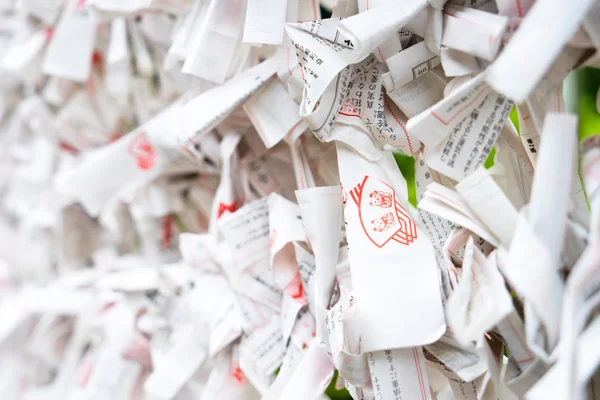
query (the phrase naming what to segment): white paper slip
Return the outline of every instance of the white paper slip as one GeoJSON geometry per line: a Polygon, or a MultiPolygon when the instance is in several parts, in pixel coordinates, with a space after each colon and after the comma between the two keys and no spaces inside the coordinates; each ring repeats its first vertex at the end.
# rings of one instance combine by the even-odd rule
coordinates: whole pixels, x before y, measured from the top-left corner
{"type": "Polygon", "coordinates": [[[47,29],[43,29],[34,33],[23,43],[16,46],[12,46],[3,56],[0,63],[0,69],[4,72],[13,76],[30,76],[37,68],[41,60],[41,53],[48,41],[49,37],[47,29]]]}
{"type": "Polygon", "coordinates": [[[536,166],[536,173],[531,193],[530,207],[528,211],[528,218],[537,237],[547,246],[554,265],[558,268],[558,261],[565,230],[569,198],[575,175],[576,161],[576,128],[577,120],[573,115],[547,114],[544,125],[543,138],[540,148],[540,154],[536,166]],[[562,161],[560,167],[556,162],[558,156],[562,161]]]}
{"type": "Polygon", "coordinates": [[[57,28],[53,35],[44,59],[43,70],[47,74],[82,82],[86,80],[90,75],[92,63],[92,55],[96,38],[96,31],[99,21],[94,11],[80,8],[78,0],[69,0],[68,7],[64,10],[57,28]]]}
{"type": "Polygon", "coordinates": [[[318,347],[315,341],[311,341],[309,346],[302,359],[288,382],[278,398],[294,400],[319,399],[331,380],[334,370],[326,352],[322,349],[318,347]]]}
{"type": "Polygon", "coordinates": [[[231,246],[233,258],[233,262],[236,268],[243,269],[251,265],[269,255],[269,217],[268,196],[248,204],[238,210],[234,213],[225,215],[219,219],[219,226],[226,240],[231,246]]]}
{"type": "Polygon", "coordinates": [[[349,64],[358,62],[362,59],[356,57],[356,52],[350,47],[332,41],[333,37],[329,39],[319,36],[323,22],[317,20],[315,24],[286,24],[286,30],[296,55],[302,77],[305,84],[302,101],[306,103],[306,111],[310,112],[314,110],[319,99],[341,71],[349,64]]]}
{"type": "Polygon", "coordinates": [[[472,236],[467,243],[463,264],[463,274],[457,286],[447,302],[447,313],[448,323],[454,334],[461,344],[466,345],[472,341],[477,341],[483,337],[484,333],[490,330],[513,310],[512,301],[509,294],[504,285],[504,281],[495,264],[489,260],[474,246],[472,236]]]}
{"type": "Polygon", "coordinates": [[[304,131],[306,128],[306,124],[299,115],[299,105],[291,99],[289,95],[277,78],[271,78],[267,83],[254,94],[244,103],[243,107],[246,113],[252,122],[264,144],[267,148],[271,148],[278,143],[289,134],[293,135],[296,130],[304,131]]]}
{"type": "Polygon", "coordinates": [[[460,195],[456,192],[435,182],[428,184],[428,188],[418,205],[419,208],[454,222],[456,225],[461,226],[478,235],[491,244],[497,246],[500,242],[477,217],[464,201],[460,195]]]}
{"type": "Polygon", "coordinates": [[[113,197],[125,191],[130,191],[140,187],[159,176],[166,166],[170,159],[168,153],[160,146],[162,137],[167,131],[176,129],[174,108],[168,108],[146,124],[136,129],[117,141],[89,155],[85,161],[61,177],[60,185],[61,189],[77,198],[92,215],[97,215],[104,204],[113,197]],[[104,176],[109,175],[116,179],[103,179],[98,177],[100,173],[104,176]]]}
{"type": "Polygon", "coordinates": [[[401,51],[415,44],[418,40],[417,36],[404,28],[400,28],[395,35],[391,35],[388,39],[381,43],[372,54],[375,55],[380,62],[384,62],[401,51]]]}
{"type": "Polygon", "coordinates": [[[335,269],[337,262],[340,235],[339,237],[342,214],[342,196],[340,186],[336,187],[321,187],[296,191],[303,224],[307,233],[307,237],[315,255],[316,267],[316,304],[327,308],[334,289],[335,275],[335,269]]]}
{"type": "MultiPolygon", "coordinates": [[[[442,300],[444,304],[451,290],[448,272],[448,265],[444,259],[444,246],[448,239],[452,231],[456,226],[450,221],[443,219],[424,210],[418,209],[420,219],[417,222],[421,228],[427,235],[433,246],[438,266],[440,270],[441,278],[440,282],[441,286],[442,300]]],[[[421,153],[416,157],[415,164],[415,181],[417,200],[419,202],[423,198],[427,185],[433,181],[432,171],[426,166],[421,153]]]]}
{"type": "Polygon", "coordinates": [[[122,101],[125,101],[128,93],[130,76],[130,57],[127,40],[126,20],[123,18],[118,18],[113,23],[111,27],[110,40],[109,48],[107,54],[107,91],[122,101]]]}
{"type": "Polygon", "coordinates": [[[394,90],[401,87],[431,70],[440,65],[440,58],[434,54],[430,52],[424,41],[410,47],[387,59],[386,63],[390,71],[382,75],[385,87],[390,91],[394,90]]]}
{"type": "Polygon", "coordinates": [[[452,393],[455,399],[460,400],[476,400],[481,398],[481,379],[477,379],[472,381],[466,381],[449,368],[444,365],[439,363],[435,363],[439,370],[447,379],[451,388],[452,393]]]}
{"type": "Polygon", "coordinates": [[[456,189],[461,195],[469,207],[494,235],[500,239],[502,245],[509,248],[512,237],[518,218],[518,212],[493,178],[493,172],[481,166],[474,172],[456,185],[456,189]]]}
{"type": "Polygon", "coordinates": [[[129,21],[128,25],[128,29],[131,39],[131,49],[132,49],[136,64],[136,72],[143,77],[150,77],[154,74],[154,69],[152,61],[150,57],[148,46],[144,38],[140,29],[136,24],[129,21]]]}
{"type": "Polygon", "coordinates": [[[504,15],[518,17],[524,17],[532,6],[534,2],[533,0],[521,0],[517,2],[512,0],[498,0],[496,1],[499,14],[504,15]]]}
{"type": "Polygon", "coordinates": [[[193,330],[189,330],[184,336],[180,337],[180,341],[162,358],[144,384],[144,389],[147,394],[159,399],[172,399],[189,378],[204,361],[207,354],[205,349],[198,343],[193,330]]]}
{"type": "MultiPolygon", "coordinates": [[[[275,283],[273,275],[268,267],[268,253],[264,260],[253,265],[240,272],[236,267],[232,267],[227,273],[232,287],[238,294],[248,296],[254,302],[269,307],[274,312],[280,311],[283,291],[275,283]]],[[[264,316],[266,313],[258,313],[264,316]]]]}
{"type": "Polygon", "coordinates": [[[200,400],[211,400],[216,398],[224,400],[235,400],[241,398],[251,400],[258,400],[262,397],[250,382],[248,377],[241,367],[238,348],[235,346],[219,354],[214,361],[214,366],[210,373],[201,393],[198,394],[200,400]]]}
{"type": "Polygon", "coordinates": [[[395,174],[397,167],[390,153],[384,153],[380,162],[369,162],[343,144],[338,144],[338,155],[342,184],[349,194],[344,211],[349,248],[349,259],[357,301],[357,320],[361,329],[363,351],[375,351],[390,348],[414,346],[433,342],[444,332],[445,328],[433,250],[402,203],[406,204],[406,184],[400,176],[395,174]],[[388,309],[396,309],[401,316],[394,328],[389,326],[388,309]],[[401,327],[408,323],[415,328],[408,331],[401,327]],[[401,258],[407,261],[399,265],[394,260],[401,258]]]}
{"type": "MultiPolygon", "coordinates": [[[[277,264],[279,253],[284,250],[286,246],[291,248],[290,244],[297,242],[306,242],[306,233],[303,226],[300,206],[278,194],[274,194],[269,197],[269,220],[271,256],[271,263],[274,268],[277,268],[277,264]]],[[[295,269],[292,269],[295,273],[299,272],[295,269]]]]}
{"type": "Polygon", "coordinates": [[[293,331],[300,312],[306,306],[307,302],[301,281],[299,284],[295,284],[292,291],[289,287],[284,292],[282,302],[280,320],[282,334],[284,343],[287,343],[293,331]]]}
{"type": "Polygon", "coordinates": [[[407,154],[415,154],[418,150],[417,138],[410,136],[406,128],[407,119],[397,107],[384,95],[382,83],[385,75],[380,75],[386,69],[382,63],[373,63],[366,72],[362,70],[361,66],[356,66],[350,77],[350,81],[347,86],[347,95],[342,106],[338,111],[337,122],[356,126],[368,132],[380,146],[389,145],[407,154]]]}
{"type": "Polygon", "coordinates": [[[408,130],[428,146],[433,146],[444,140],[454,127],[473,111],[487,97],[491,90],[483,81],[484,76],[481,74],[476,77],[467,81],[455,79],[451,84],[446,87],[444,100],[438,102],[433,106],[410,119],[408,123],[408,130]]]}
{"type": "Polygon", "coordinates": [[[314,252],[316,265],[315,274],[315,315],[317,327],[317,337],[320,346],[328,347],[328,341],[325,322],[325,314],[330,304],[336,282],[336,268],[339,249],[342,219],[342,198],[340,187],[320,187],[295,191],[302,216],[302,221],[307,234],[307,239],[314,252]]]}
{"type": "Polygon", "coordinates": [[[581,20],[594,1],[588,0],[580,0],[567,4],[559,0],[542,0],[534,3],[523,22],[506,47],[487,71],[486,81],[497,91],[507,96],[517,103],[522,103],[531,92],[559,54],[565,44],[577,29],[581,20]],[[542,26],[551,26],[556,27],[552,35],[535,35],[542,26]],[[530,62],[527,68],[523,68],[519,63],[513,62],[524,54],[528,54],[530,62]]]}
{"type": "Polygon", "coordinates": [[[476,58],[469,54],[453,49],[446,47],[442,47],[440,56],[441,62],[444,72],[448,77],[461,76],[479,72],[481,68],[476,58]]]}
{"type": "Polygon", "coordinates": [[[526,345],[526,340],[523,321],[516,312],[512,312],[498,324],[498,329],[503,336],[512,361],[517,364],[519,369],[524,369],[534,362],[535,357],[526,345]]]}
{"type": "Polygon", "coordinates": [[[407,117],[411,118],[417,115],[431,107],[443,98],[445,82],[433,73],[427,73],[396,90],[391,91],[391,89],[386,87],[389,96],[398,107],[407,117]]]}
{"type": "Polygon", "coordinates": [[[110,13],[130,13],[150,8],[164,9],[173,12],[179,12],[185,8],[186,4],[186,0],[172,0],[168,1],[160,0],[132,0],[125,4],[118,0],[88,0],[90,5],[95,7],[99,10],[110,13]]]}
{"type": "Polygon", "coordinates": [[[234,109],[244,101],[276,72],[276,64],[274,58],[271,58],[245,71],[222,85],[207,91],[186,103],[183,108],[182,113],[186,116],[186,120],[182,122],[182,129],[174,138],[182,143],[196,135],[203,135],[225,119],[234,109]]]}
{"type": "Polygon", "coordinates": [[[403,2],[401,9],[393,1],[385,3],[377,7],[371,8],[359,14],[342,20],[339,24],[339,31],[350,40],[356,53],[355,60],[359,60],[363,58],[372,51],[388,37],[396,32],[405,25],[412,18],[428,4],[423,0],[411,0],[403,2]]]}
{"type": "Polygon", "coordinates": [[[246,365],[244,369],[249,368],[256,373],[268,378],[276,369],[280,367],[286,350],[286,343],[282,335],[281,326],[279,318],[273,317],[268,324],[254,332],[250,335],[242,338],[240,344],[240,357],[242,364],[246,365]]]}
{"type": "Polygon", "coordinates": [[[457,181],[462,180],[485,162],[501,132],[503,126],[514,104],[503,96],[490,93],[486,98],[475,102],[479,104],[472,112],[462,120],[457,122],[447,139],[436,146],[427,148],[424,155],[427,164],[433,169],[457,181]]]}
{"type": "Polygon", "coordinates": [[[221,1],[210,1],[199,27],[194,31],[182,70],[183,73],[187,73],[212,82],[221,84],[234,73],[240,60],[239,51],[243,32],[246,4],[235,0],[223,0],[221,1]]]}
{"type": "Polygon", "coordinates": [[[523,145],[524,141],[519,135],[511,121],[506,121],[500,137],[497,141],[495,146],[496,152],[494,159],[494,167],[491,168],[494,179],[516,209],[520,209],[527,203],[530,197],[532,181],[533,181],[534,169],[527,152],[523,145]]]}
{"type": "Polygon", "coordinates": [[[335,367],[343,378],[348,382],[358,387],[364,387],[371,379],[367,362],[367,353],[360,353],[360,338],[359,331],[354,319],[356,309],[354,295],[342,287],[339,301],[328,310],[326,318],[326,322],[332,354],[333,362],[335,367]]]}
{"type": "Polygon", "coordinates": [[[287,1],[271,0],[268,2],[261,0],[249,0],[247,7],[243,38],[243,42],[271,44],[276,45],[281,44],[283,39],[287,8],[287,1]]]}
{"type": "Polygon", "coordinates": [[[452,5],[446,5],[443,11],[444,19],[443,23],[444,27],[442,39],[442,45],[461,51],[486,60],[493,60],[497,53],[502,41],[502,37],[507,25],[507,18],[499,15],[466,7],[460,7],[452,5]]]}
{"type": "Polygon", "coordinates": [[[112,398],[122,400],[129,398],[133,392],[135,384],[139,377],[141,370],[141,365],[136,362],[123,359],[116,349],[109,344],[105,344],[95,359],[85,383],[83,390],[84,394],[83,398],[112,398]]]}
{"type": "Polygon", "coordinates": [[[60,13],[61,9],[61,2],[50,1],[48,2],[41,0],[26,0],[22,2],[23,11],[28,14],[32,15],[42,20],[45,24],[50,25],[54,24],[60,13]]]}
{"type": "Polygon", "coordinates": [[[312,312],[314,312],[316,301],[315,289],[316,283],[316,264],[314,256],[306,250],[300,244],[295,243],[294,246],[298,269],[302,280],[302,284],[305,297],[312,312]]]}
{"type": "Polygon", "coordinates": [[[461,348],[459,344],[453,339],[448,339],[444,336],[437,342],[424,346],[428,353],[432,354],[437,359],[448,369],[458,377],[466,382],[471,382],[476,378],[482,375],[487,369],[486,363],[476,353],[474,348],[461,348]]]}
{"type": "Polygon", "coordinates": [[[540,379],[537,385],[526,394],[526,399],[540,399],[550,396],[558,395],[558,398],[565,398],[582,399],[586,398],[587,383],[592,377],[600,362],[600,356],[594,343],[600,330],[600,319],[596,318],[582,334],[572,355],[574,361],[570,366],[566,359],[562,360],[554,365],[547,374],[540,379]]]}
{"type": "Polygon", "coordinates": [[[511,245],[508,262],[500,264],[501,270],[509,283],[519,295],[524,297],[531,305],[531,310],[536,313],[546,331],[548,347],[552,348],[556,342],[558,333],[560,316],[560,305],[564,284],[555,268],[550,251],[539,238],[526,219],[521,214],[511,245]],[[537,254],[534,258],[528,256],[528,254],[537,254]],[[555,304],[549,308],[549,304],[555,304]]]}
{"type": "Polygon", "coordinates": [[[529,113],[538,131],[542,130],[545,117],[549,113],[558,113],[565,112],[566,108],[565,102],[563,98],[563,82],[569,73],[579,61],[583,55],[584,50],[566,47],[558,56],[551,66],[546,72],[537,85],[530,93],[525,102],[529,109],[529,113]]]}
{"type": "Polygon", "coordinates": [[[400,399],[407,398],[428,400],[432,398],[427,374],[425,366],[425,360],[421,347],[415,347],[411,348],[387,350],[368,353],[368,360],[374,396],[385,399],[400,399]]]}

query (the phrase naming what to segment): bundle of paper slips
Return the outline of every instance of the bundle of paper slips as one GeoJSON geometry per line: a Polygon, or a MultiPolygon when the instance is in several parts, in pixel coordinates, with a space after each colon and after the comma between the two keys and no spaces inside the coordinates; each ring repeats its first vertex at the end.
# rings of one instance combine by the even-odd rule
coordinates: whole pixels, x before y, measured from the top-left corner
{"type": "Polygon", "coordinates": [[[0,400],[515,400],[600,400],[600,0],[0,0],[0,400]]]}

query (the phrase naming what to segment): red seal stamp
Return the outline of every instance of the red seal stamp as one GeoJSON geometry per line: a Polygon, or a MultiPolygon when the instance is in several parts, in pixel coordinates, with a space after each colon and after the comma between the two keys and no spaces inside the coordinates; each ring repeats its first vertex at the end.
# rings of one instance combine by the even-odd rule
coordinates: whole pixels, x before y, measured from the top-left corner
{"type": "Polygon", "coordinates": [[[360,183],[349,192],[358,209],[359,219],[364,232],[371,242],[380,248],[392,240],[404,245],[410,245],[417,237],[417,233],[416,224],[406,211],[397,201],[394,189],[386,183],[378,179],[373,179],[366,175],[361,183],[360,183]]]}
{"type": "Polygon", "coordinates": [[[237,384],[243,385],[247,383],[249,383],[248,382],[244,374],[239,365],[236,365],[230,372],[231,377],[232,377],[237,384]]]}
{"type": "Polygon", "coordinates": [[[129,154],[135,158],[137,162],[139,168],[143,170],[147,170],[151,169],[154,165],[156,160],[156,152],[153,146],[147,139],[144,133],[141,132],[133,139],[129,145],[128,150],[129,154]]]}
{"type": "Polygon", "coordinates": [[[238,207],[237,206],[237,202],[235,201],[230,204],[223,203],[219,203],[217,211],[217,219],[221,218],[221,217],[226,211],[232,213],[236,211],[238,207]]]}
{"type": "Polygon", "coordinates": [[[287,285],[283,290],[290,295],[293,299],[303,304],[307,304],[304,294],[303,285],[300,273],[296,273],[294,277],[287,285]]]}

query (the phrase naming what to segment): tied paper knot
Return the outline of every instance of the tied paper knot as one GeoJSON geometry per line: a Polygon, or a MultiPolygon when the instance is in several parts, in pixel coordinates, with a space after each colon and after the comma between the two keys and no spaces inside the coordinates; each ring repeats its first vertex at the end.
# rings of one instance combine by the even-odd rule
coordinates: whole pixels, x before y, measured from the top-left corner
{"type": "Polygon", "coordinates": [[[436,10],[441,11],[443,10],[444,6],[448,0],[427,0],[428,4],[433,8],[436,10]]]}
{"type": "Polygon", "coordinates": [[[217,214],[217,218],[219,218],[227,211],[231,212],[232,213],[237,210],[237,201],[236,203],[235,201],[230,204],[220,203],[218,207],[217,214]]]}
{"type": "Polygon", "coordinates": [[[439,56],[441,53],[441,47],[443,27],[443,17],[442,12],[447,0],[427,0],[431,8],[428,11],[425,42],[429,50],[434,54],[439,56]]]}

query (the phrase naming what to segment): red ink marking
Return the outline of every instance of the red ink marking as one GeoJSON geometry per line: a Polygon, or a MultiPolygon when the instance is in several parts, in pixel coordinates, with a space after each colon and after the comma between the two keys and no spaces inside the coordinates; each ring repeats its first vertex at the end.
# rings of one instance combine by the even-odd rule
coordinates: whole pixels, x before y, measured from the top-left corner
{"type": "Polygon", "coordinates": [[[516,4],[519,17],[523,17],[523,13],[522,8],[520,2],[520,0],[516,0],[516,4]]]}
{"type": "Polygon", "coordinates": [[[99,313],[103,313],[107,311],[113,307],[116,303],[114,301],[105,304],[100,308],[99,313]]]}
{"type": "Polygon", "coordinates": [[[477,25],[483,26],[481,23],[471,20],[464,18],[448,12],[446,11],[442,11],[444,15],[445,14],[454,17],[458,19],[463,20],[470,23],[477,25]]]}
{"type": "Polygon", "coordinates": [[[94,50],[93,54],[92,55],[92,65],[97,68],[101,75],[102,74],[104,73],[104,59],[102,53],[98,50],[94,50]]]}
{"type": "Polygon", "coordinates": [[[154,165],[157,157],[156,152],[154,148],[146,138],[145,134],[141,132],[133,139],[129,145],[128,150],[129,154],[135,158],[137,162],[138,167],[143,170],[147,170],[151,169],[154,165]]]}
{"type": "Polygon", "coordinates": [[[220,203],[219,204],[217,212],[217,219],[218,219],[227,211],[231,213],[235,212],[237,209],[237,202],[235,201],[230,204],[220,203]]]}
{"type": "Polygon", "coordinates": [[[393,188],[385,182],[378,179],[373,179],[369,180],[369,176],[365,176],[362,182],[352,189],[350,193],[353,200],[358,208],[358,214],[361,225],[365,234],[374,245],[381,248],[392,240],[407,246],[414,242],[417,237],[417,233],[416,224],[401,205],[396,201],[395,192],[393,188]],[[364,193],[369,193],[369,203],[364,201],[364,193]],[[369,230],[365,225],[365,221],[370,223],[369,230]]]}
{"type": "Polygon", "coordinates": [[[448,92],[448,96],[451,93],[459,79],[458,77],[457,79],[455,79],[450,88],[448,92]]]}
{"type": "Polygon", "coordinates": [[[514,361],[518,364],[531,361],[533,360],[533,357],[531,353],[525,343],[525,342],[519,333],[519,332],[515,327],[511,319],[511,315],[507,319],[507,320],[512,330],[520,344],[527,354],[528,358],[521,360],[514,361]]]}
{"type": "Polygon", "coordinates": [[[378,48],[377,48],[377,49],[381,58],[383,61],[384,63],[386,60],[382,53],[379,46],[378,48]]]}
{"type": "Polygon", "coordinates": [[[137,331],[128,344],[125,350],[120,354],[124,359],[137,362],[143,365],[148,367],[152,366],[150,351],[150,343],[149,339],[137,331]]]}
{"type": "Polygon", "coordinates": [[[45,37],[45,40],[46,44],[49,42],[53,35],[54,31],[55,30],[51,27],[48,27],[43,29],[43,33],[45,37]]]}
{"type": "Polygon", "coordinates": [[[481,94],[485,93],[486,88],[485,87],[480,90],[480,91],[471,101],[457,111],[456,112],[448,121],[445,121],[431,109],[430,108],[430,113],[437,119],[445,125],[447,125],[457,116],[465,109],[472,105],[472,103],[476,101],[479,97],[481,94]]]}
{"type": "Polygon", "coordinates": [[[269,243],[269,247],[272,247],[274,243],[276,240],[278,233],[276,229],[275,228],[271,234],[269,243]]]}
{"type": "Polygon", "coordinates": [[[109,137],[109,143],[111,143],[117,141],[122,135],[122,133],[120,132],[113,132],[109,137]]]}
{"type": "Polygon", "coordinates": [[[299,271],[294,277],[287,285],[284,290],[287,293],[294,299],[303,304],[307,304],[306,300],[304,296],[303,285],[301,277],[299,271]]]}
{"type": "Polygon", "coordinates": [[[161,249],[164,250],[168,249],[170,245],[172,240],[173,222],[173,218],[171,214],[169,214],[163,218],[163,234],[161,244],[161,249]]]}
{"type": "Polygon", "coordinates": [[[234,378],[238,383],[242,384],[247,382],[247,381],[243,372],[239,366],[236,366],[231,373],[232,378],[234,378]]]}
{"type": "Polygon", "coordinates": [[[342,115],[353,117],[357,117],[360,118],[360,116],[355,114],[348,114],[340,111],[339,114],[342,115]]]}
{"type": "Polygon", "coordinates": [[[82,375],[79,383],[81,387],[85,387],[89,381],[90,378],[93,371],[93,367],[92,363],[88,360],[86,360],[83,369],[82,375]]]}
{"type": "Polygon", "coordinates": [[[64,141],[59,141],[59,148],[62,150],[66,151],[71,154],[75,156],[76,156],[79,154],[79,150],[77,148],[70,144],[64,141]]]}
{"type": "Polygon", "coordinates": [[[413,350],[413,354],[415,362],[421,392],[422,398],[424,400],[426,399],[426,394],[422,372],[417,351],[414,347],[413,350]]]}

